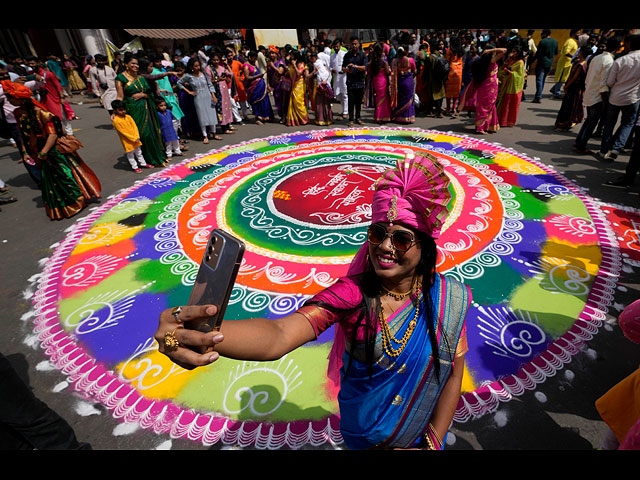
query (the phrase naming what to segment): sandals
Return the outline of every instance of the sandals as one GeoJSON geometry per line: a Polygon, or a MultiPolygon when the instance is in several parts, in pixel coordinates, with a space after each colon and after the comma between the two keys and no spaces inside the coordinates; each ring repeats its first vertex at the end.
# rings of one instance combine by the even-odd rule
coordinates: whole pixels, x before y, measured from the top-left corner
{"type": "Polygon", "coordinates": [[[0,197],[0,205],[3,205],[15,202],[17,201],[17,198],[12,195],[4,195],[0,197]]]}
{"type": "Polygon", "coordinates": [[[17,201],[17,198],[12,195],[8,187],[5,186],[3,189],[0,189],[0,204],[3,204],[1,205],[12,203],[17,201]]]}

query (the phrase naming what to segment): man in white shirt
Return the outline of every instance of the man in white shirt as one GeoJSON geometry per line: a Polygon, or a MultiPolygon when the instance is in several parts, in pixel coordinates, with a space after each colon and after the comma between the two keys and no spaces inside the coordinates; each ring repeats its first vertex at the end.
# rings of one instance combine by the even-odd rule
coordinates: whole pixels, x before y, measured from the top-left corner
{"type": "Polygon", "coordinates": [[[107,110],[110,116],[113,112],[111,104],[117,97],[117,93],[115,81],[116,73],[113,69],[107,65],[108,59],[102,54],[95,55],[96,65],[92,66],[89,71],[89,79],[93,87],[93,91],[97,94],[103,107],[107,110]]]}
{"type": "Polygon", "coordinates": [[[197,54],[197,58],[200,64],[202,70],[203,72],[206,66],[207,66],[209,61],[209,57],[206,52],[207,52],[207,45],[203,45],[198,49],[197,54]]]}
{"type": "Polygon", "coordinates": [[[613,53],[617,50],[619,43],[615,38],[610,38],[606,43],[603,52],[592,58],[588,65],[587,73],[585,81],[585,90],[583,96],[583,104],[586,109],[587,115],[577,136],[574,145],[575,151],[579,153],[594,153],[587,149],[587,144],[599,122],[606,107],[609,92],[609,88],[606,83],[609,71],[614,61],[613,53]]]}
{"type": "Polygon", "coordinates": [[[421,43],[419,34],[413,33],[410,36],[410,41],[408,45],[408,56],[415,59],[421,43]]]}
{"type": "Polygon", "coordinates": [[[597,157],[603,162],[612,162],[617,158],[624,146],[635,123],[640,103],[640,34],[626,36],[625,42],[628,46],[628,53],[616,59],[610,69],[606,83],[610,87],[609,101],[605,115],[600,150],[597,157]],[[613,135],[613,130],[620,114],[620,125],[615,135],[613,135]]]}
{"type": "Polygon", "coordinates": [[[343,44],[342,39],[337,38],[333,44],[333,52],[330,57],[330,69],[333,75],[333,87],[334,97],[337,99],[341,106],[341,114],[344,119],[348,117],[348,100],[346,80],[346,74],[342,72],[343,58],[347,51],[341,47],[343,44]]]}
{"type": "Polygon", "coordinates": [[[258,69],[260,73],[265,73],[267,70],[267,62],[268,64],[267,55],[267,50],[265,46],[261,44],[258,48],[257,55],[257,59],[258,69]]]}

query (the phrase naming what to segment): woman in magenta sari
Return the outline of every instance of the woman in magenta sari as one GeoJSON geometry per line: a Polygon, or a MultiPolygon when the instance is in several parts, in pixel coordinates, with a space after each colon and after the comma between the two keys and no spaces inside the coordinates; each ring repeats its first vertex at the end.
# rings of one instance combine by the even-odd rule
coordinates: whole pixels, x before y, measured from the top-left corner
{"type": "Polygon", "coordinates": [[[393,121],[401,123],[413,123],[415,120],[415,108],[414,104],[416,65],[414,59],[407,56],[403,46],[398,49],[397,57],[393,62],[391,81],[391,105],[393,110],[392,117],[393,121]]]}
{"type": "Polygon", "coordinates": [[[265,78],[265,73],[260,73],[256,65],[257,59],[257,51],[250,51],[247,56],[247,61],[243,64],[244,82],[245,90],[254,115],[256,119],[256,124],[261,125],[265,122],[270,122],[273,118],[273,113],[270,99],[268,95],[267,84],[265,78]]]}
{"type": "Polygon", "coordinates": [[[499,90],[498,79],[498,67],[497,63],[506,53],[506,48],[492,48],[484,51],[479,59],[474,62],[472,66],[472,73],[473,79],[470,85],[466,89],[460,104],[468,108],[471,104],[475,110],[475,127],[476,133],[484,134],[497,132],[500,128],[496,105],[499,90]]]}
{"type": "Polygon", "coordinates": [[[367,231],[367,240],[357,252],[346,275],[308,301],[296,312],[277,319],[249,319],[223,322],[220,332],[201,333],[194,328],[217,310],[214,305],[188,306],[162,311],[155,336],[160,352],[186,368],[211,364],[221,356],[254,361],[273,360],[316,338],[333,324],[335,338],[329,361],[328,379],[337,390],[341,435],[348,449],[441,449],[460,397],[466,347],[465,317],[472,298],[468,287],[435,271],[438,252],[436,245],[451,199],[449,178],[435,157],[427,152],[399,158],[395,168],[387,170],[376,183],[372,204],[372,222],[367,231]],[[215,346],[215,351],[202,354],[192,351],[191,346],[215,346]]]}
{"type": "Polygon", "coordinates": [[[286,114],[286,107],[285,100],[289,98],[284,94],[282,80],[286,72],[286,64],[284,60],[279,57],[279,52],[278,48],[274,46],[269,46],[269,58],[267,66],[267,73],[268,85],[272,93],[277,112],[282,122],[286,114]]]}
{"type": "Polygon", "coordinates": [[[369,107],[374,107],[374,120],[380,124],[391,121],[390,73],[391,74],[390,68],[383,54],[383,47],[376,43],[373,50],[373,54],[371,60],[368,65],[366,93],[365,96],[369,107]]]}

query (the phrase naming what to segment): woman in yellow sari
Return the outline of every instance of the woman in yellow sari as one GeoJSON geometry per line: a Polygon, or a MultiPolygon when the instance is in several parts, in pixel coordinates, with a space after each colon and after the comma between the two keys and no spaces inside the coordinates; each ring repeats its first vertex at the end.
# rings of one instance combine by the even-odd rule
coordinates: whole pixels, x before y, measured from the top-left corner
{"type": "Polygon", "coordinates": [[[307,67],[301,55],[297,53],[290,65],[287,73],[291,82],[291,88],[285,123],[288,126],[297,126],[309,124],[309,119],[307,107],[307,80],[310,75],[307,67]]]}
{"type": "Polygon", "coordinates": [[[504,64],[498,73],[498,79],[500,83],[496,107],[498,114],[498,122],[501,127],[515,126],[516,124],[524,86],[525,74],[525,65],[523,52],[521,46],[515,46],[510,52],[504,64]]]}

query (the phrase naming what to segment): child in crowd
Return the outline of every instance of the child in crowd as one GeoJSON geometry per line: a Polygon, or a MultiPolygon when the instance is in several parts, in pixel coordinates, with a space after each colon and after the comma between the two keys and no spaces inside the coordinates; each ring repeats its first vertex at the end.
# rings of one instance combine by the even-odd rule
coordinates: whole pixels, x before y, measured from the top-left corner
{"type": "Polygon", "coordinates": [[[174,125],[174,121],[175,119],[171,111],[167,106],[167,103],[163,100],[158,100],[156,103],[157,111],[160,124],[162,139],[165,144],[167,158],[171,159],[174,154],[181,157],[182,153],[180,147],[179,138],[174,125]]]}
{"type": "Polygon", "coordinates": [[[144,158],[140,147],[142,144],[137,126],[131,116],[127,114],[124,102],[115,99],[112,103],[112,108],[114,113],[113,118],[113,125],[117,132],[121,140],[126,153],[126,157],[135,173],[141,173],[142,171],[140,167],[145,168],[153,168],[153,166],[147,164],[144,158]]]}

